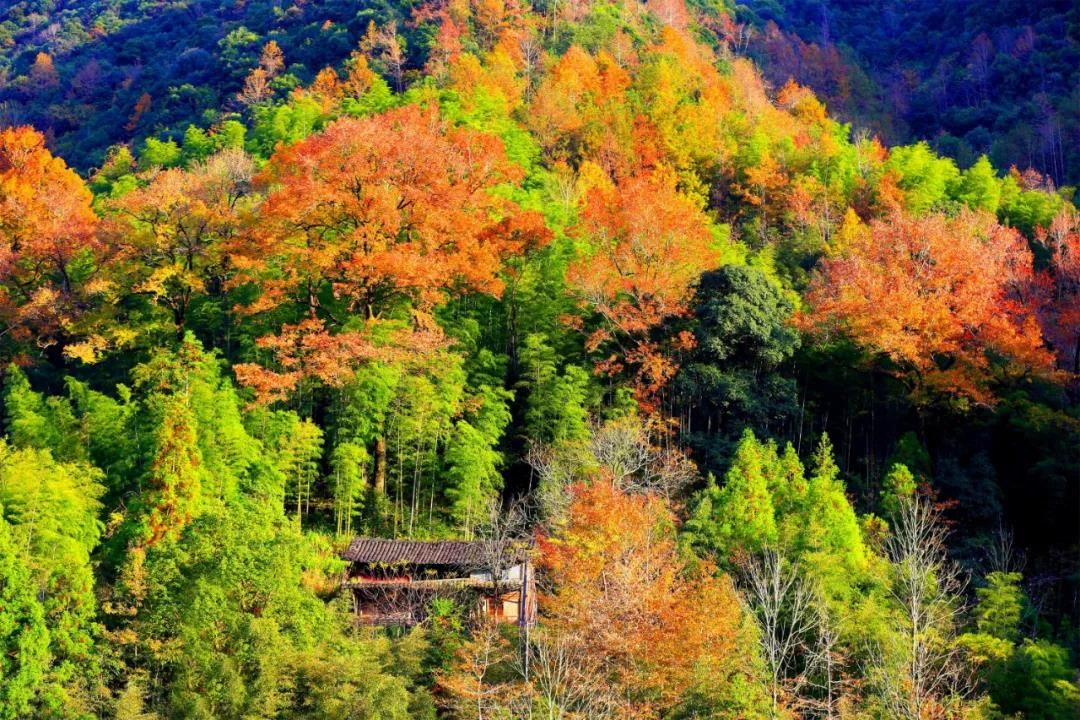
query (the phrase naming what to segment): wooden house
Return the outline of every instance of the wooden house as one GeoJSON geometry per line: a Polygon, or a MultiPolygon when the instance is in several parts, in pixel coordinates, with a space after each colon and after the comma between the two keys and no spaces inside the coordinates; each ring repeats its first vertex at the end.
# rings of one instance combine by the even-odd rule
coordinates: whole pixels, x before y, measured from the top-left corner
{"type": "Polygon", "coordinates": [[[351,592],[357,621],[365,624],[411,626],[424,620],[434,599],[440,597],[453,598],[474,613],[474,617],[485,617],[500,622],[529,626],[536,621],[536,601],[534,569],[530,560],[531,546],[526,542],[493,543],[489,542],[396,540],[374,538],[355,538],[341,555],[349,563],[343,579],[343,587],[351,592]]]}

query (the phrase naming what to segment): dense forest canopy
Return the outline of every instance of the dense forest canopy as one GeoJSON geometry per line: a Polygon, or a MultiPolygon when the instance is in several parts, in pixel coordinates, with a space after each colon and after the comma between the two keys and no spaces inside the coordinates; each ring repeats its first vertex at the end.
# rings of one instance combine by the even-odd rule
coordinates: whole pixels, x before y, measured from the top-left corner
{"type": "Polygon", "coordinates": [[[1079,716],[1080,504],[1080,216],[1074,203],[1077,17],[1066,3],[988,6],[964,15],[963,33],[919,33],[920,23],[957,22],[959,3],[909,3],[537,2],[457,0],[393,4],[300,0],[24,0],[3,10],[0,37],[0,720],[19,718],[643,718],[1051,719],[1079,716]],[[539,573],[539,623],[521,628],[487,623],[460,594],[434,597],[417,625],[382,629],[358,624],[341,553],[353,537],[468,540],[495,552],[510,540],[526,543],[539,573]],[[975,65],[967,46],[985,36],[998,51],[975,65]],[[881,78],[903,75],[902,104],[881,78]],[[1039,106],[1024,136],[1011,120],[1039,106]],[[1008,48],[1039,77],[1006,62],[1008,48]]]}
{"type": "Polygon", "coordinates": [[[1080,7],[1070,0],[971,2],[964,0],[882,0],[830,2],[826,0],[751,0],[741,7],[741,17],[762,30],[751,42],[752,53],[765,64],[767,78],[783,83],[789,76],[813,88],[835,113],[896,143],[923,138],[966,167],[983,154],[988,154],[999,167],[1036,168],[1059,186],[1080,182],[1080,156],[1076,151],[1080,128],[1080,7]]]}
{"type": "MultiPolygon", "coordinates": [[[[1080,93],[1080,9],[1070,0],[971,2],[964,0],[924,0],[853,2],[752,0],[745,3],[707,0],[691,4],[712,14],[721,9],[731,14],[734,45],[761,64],[767,79],[780,88],[790,77],[814,90],[834,115],[895,145],[924,139],[965,168],[986,153],[1001,170],[1034,168],[1058,187],[1080,183],[1080,93]]],[[[322,68],[342,62],[371,21],[396,20],[403,38],[399,73],[416,73],[423,65],[434,27],[410,23],[416,2],[233,0],[13,0],[0,14],[0,106],[6,123],[31,125],[52,134],[66,161],[83,170],[100,166],[109,145],[163,135],[179,140],[188,124],[205,125],[220,122],[241,109],[235,97],[261,45],[271,38],[284,50],[288,65],[274,83],[281,90],[310,83],[322,68]]],[[[550,13],[549,2],[537,10],[550,13]]]]}

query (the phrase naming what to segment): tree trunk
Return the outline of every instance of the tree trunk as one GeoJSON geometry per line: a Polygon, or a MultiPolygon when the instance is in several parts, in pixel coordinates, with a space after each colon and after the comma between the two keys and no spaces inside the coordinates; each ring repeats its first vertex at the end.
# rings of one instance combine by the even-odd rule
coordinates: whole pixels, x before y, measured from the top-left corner
{"type": "Polygon", "coordinates": [[[387,453],[385,436],[379,435],[375,440],[375,466],[372,481],[372,487],[377,497],[385,496],[386,478],[387,453]]]}

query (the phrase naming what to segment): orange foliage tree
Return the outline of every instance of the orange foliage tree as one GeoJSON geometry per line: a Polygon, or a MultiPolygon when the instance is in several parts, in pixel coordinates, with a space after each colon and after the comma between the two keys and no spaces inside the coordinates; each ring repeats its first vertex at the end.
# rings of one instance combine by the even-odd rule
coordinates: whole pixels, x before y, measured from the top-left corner
{"type": "Polygon", "coordinates": [[[65,348],[77,333],[75,326],[108,287],[97,274],[101,248],[95,234],[97,219],[91,207],[91,194],[79,176],[45,148],[43,135],[28,127],[17,127],[0,131],[0,321],[2,333],[18,341],[35,340],[40,347],[65,348]]]}
{"type": "Polygon", "coordinates": [[[530,700],[528,687],[514,681],[513,674],[505,671],[514,665],[515,653],[507,637],[501,632],[498,624],[489,621],[478,626],[471,633],[471,637],[458,648],[450,668],[437,674],[436,678],[441,704],[453,713],[452,717],[482,720],[489,718],[520,717],[529,712],[530,700]]]}
{"type": "Polygon", "coordinates": [[[594,157],[608,169],[622,166],[629,147],[632,124],[626,92],[632,82],[630,76],[608,52],[602,51],[595,57],[577,47],[570,47],[553,65],[539,85],[531,101],[527,118],[528,124],[548,156],[555,159],[573,160],[579,157],[594,157]]]}
{"type": "Polygon", "coordinates": [[[664,501],[655,495],[627,495],[608,482],[575,486],[566,521],[553,534],[540,537],[541,562],[554,589],[542,602],[545,631],[573,640],[577,653],[603,674],[609,702],[616,705],[615,717],[658,718],[692,693],[698,681],[704,679],[719,697],[735,686],[744,687],[754,668],[745,648],[753,647],[736,594],[727,578],[712,574],[708,565],[690,569],[677,548],[674,516],[664,501]]]}
{"type": "Polygon", "coordinates": [[[1045,295],[1046,301],[1041,315],[1044,332],[1057,353],[1059,366],[1074,374],[1080,374],[1080,215],[1074,208],[1064,208],[1054,219],[1046,229],[1038,228],[1035,239],[1049,254],[1049,265],[1038,277],[1038,287],[1045,295]]]}
{"type": "Polygon", "coordinates": [[[693,340],[688,334],[680,335],[669,349],[662,346],[653,333],[665,321],[686,315],[694,285],[703,271],[717,266],[723,257],[720,243],[704,213],[692,199],[678,192],[674,175],[662,170],[623,179],[617,184],[590,189],[579,223],[571,232],[587,244],[583,256],[569,268],[568,278],[586,305],[596,312],[602,322],[587,338],[590,350],[607,349],[608,354],[597,366],[601,372],[618,373],[631,366],[636,369],[638,399],[649,407],[678,367],[670,351],[689,347],[693,340]]]}
{"type": "Polygon", "coordinates": [[[228,251],[240,228],[240,214],[254,171],[254,162],[239,149],[225,150],[188,170],[172,169],[154,174],[149,183],[107,203],[109,215],[102,225],[102,235],[116,254],[116,276],[127,292],[147,295],[169,311],[177,336],[183,337],[189,309],[194,298],[214,287],[218,293],[225,293],[233,273],[228,251]]]}
{"type": "Polygon", "coordinates": [[[855,234],[845,256],[825,261],[807,293],[811,311],[807,324],[818,331],[839,330],[875,355],[888,357],[897,372],[908,380],[917,399],[928,400],[929,394],[942,393],[981,403],[992,403],[991,387],[997,370],[1012,374],[1046,370],[1053,361],[1044,345],[1036,317],[1037,299],[1030,291],[1033,279],[1031,254],[1024,239],[1015,231],[1001,226],[988,214],[965,212],[953,219],[940,214],[917,218],[898,212],[886,219],[873,221],[865,231],[855,234]]]}
{"type": "Polygon", "coordinates": [[[144,115],[152,107],[152,98],[148,93],[144,93],[137,99],[127,124],[123,127],[129,132],[134,132],[138,126],[140,121],[144,115]]]}
{"type": "Polygon", "coordinates": [[[507,161],[500,139],[468,129],[447,127],[435,110],[409,106],[380,115],[337,121],[322,132],[276,152],[258,181],[270,190],[257,220],[240,246],[236,261],[261,287],[261,296],[245,310],[250,313],[293,308],[279,337],[265,337],[259,344],[273,352],[284,375],[246,364],[237,368],[239,378],[272,395],[286,393],[312,367],[323,381],[333,381],[351,361],[371,358],[383,351],[373,345],[364,327],[412,315],[412,332],[395,345],[412,349],[430,346],[438,332],[429,312],[455,293],[472,292],[500,295],[504,284],[500,276],[503,259],[546,241],[548,234],[540,215],[523,211],[490,191],[495,185],[520,179],[520,170],[507,161]]]}
{"type": "Polygon", "coordinates": [[[54,64],[53,58],[48,53],[42,52],[38,52],[28,74],[30,85],[36,92],[55,87],[59,84],[59,76],[54,64]]]}

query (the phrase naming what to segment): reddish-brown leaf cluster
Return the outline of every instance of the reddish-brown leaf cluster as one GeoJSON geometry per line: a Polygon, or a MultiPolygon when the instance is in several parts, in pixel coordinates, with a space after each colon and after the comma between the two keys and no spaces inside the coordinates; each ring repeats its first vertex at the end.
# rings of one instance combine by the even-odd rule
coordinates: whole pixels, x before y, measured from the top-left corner
{"type": "MultiPolygon", "coordinates": [[[[704,214],[692,200],[677,190],[674,175],[659,171],[625,178],[616,185],[592,188],[588,193],[579,224],[571,231],[588,245],[583,257],[570,268],[568,278],[587,306],[599,315],[603,322],[589,335],[587,346],[593,350],[613,345],[617,348],[600,369],[617,373],[627,365],[635,367],[640,399],[648,402],[677,370],[669,353],[664,353],[650,333],[666,321],[686,315],[695,282],[704,271],[717,265],[722,253],[704,214]]],[[[682,337],[678,341],[685,347],[688,338],[682,337]]]]}
{"type": "Polygon", "coordinates": [[[236,263],[261,286],[261,296],[245,310],[250,314],[290,306],[299,307],[307,318],[258,343],[272,352],[278,371],[272,372],[250,365],[237,369],[241,380],[257,388],[265,397],[278,397],[306,374],[326,381],[341,377],[354,363],[382,356],[390,350],[372,343],[363,330],[342,328],[345,314],[366,317],[370,323],[403,306],[411,307],[415,338],[397,338],[390,346],[432,347],[438,330],[423,322],[429,311],[457,293],[470,292],[500,295],[504,286],[501,274],[505,259],[548,241],[549,234],[540,215],[523,211],[491,191],[497,184],[520,180],[520,170],[506,159],[501,142],[494,136],[446,125],[435,108],[406,107],[377,116],[339,120],[311,138],[278,150],[257,182],[269,189],[258,219],[238,246],[236,263]]]}
{"type": "Polygon", "coordinates": [[[395,298],[407,297],[423,309],[438,305],[454,292],[467,290],[498,295],[503,288],[499,274],[502,258],[546,237],[535,232],[523,235],[523,221],[515,221],[518,232],[506,238],[492,230],[514,212],[510,204],[489,192],[495,184],[517,180],[521,172],[507,161],[498,138],[466,129],[446,127],[436,111],[410,106],[378,116],[337,121],[323,132],[276,152],[260,181],[271,189],[261,209],[262,221],[253,229],[246,259],[248,267],[258,270],[274,265],[280,277],[267,279],[257,310],[297,298],[318,316],[320,286],[330,284],[334,297],[346,301],[349,310],[375,316],[395,298]]]}
{"type": "Polygon", "coordinates": [[[1074,374],[1080,373],[1080,216],[1075,209],[1065,208],[1057,215],[1048,228],[1037,230],[1036,240],[1049,254],[1048,267],[1037,275],[1036,290],[1042,294],[1043,302],[1040,315],[1044,334],[1057,354],[1059,367],[1074,374]]]}
{"type": "Polygon", "coordinates": [[[40,347],[52,345],[69,337],[71,326],[89,305],[89,297],[103,289],[93,276],[93,263],[101,248],[95,233],[97,219],[91,207],[91,194],[77,174],[46,149],[42,135],[26,126],[0,131],[0,318],[8,331],[20,339],[34,339],[40,347]],[[86,267],[76,267],[83,260],[86,267]]]}
{"type": "Polygon", "coordinates": [[[1016,231],[1000,226],[991,216],[966,211],[953,219],[940,214],[917,218],[898,212],[887,219],[871,221],[867,232],[857,233],[845,256],[825,261],[807,296],[812,310],[806,324],[817,331],[838,329],[875,354],[887,357],[905,377],[910,378],[918,396],[933,391],[955,394],[983,403],[993,402],[990,387],[996,366],[1010,373],[1046,372],[1051,364],[1035,315],[1039,299],[1030,291],[1033,283],[1032,257],[1026,242],[1016,231]]]}
{"type": "Polygon", "coordinates": [[[706,567],[694,573],[685,566],[675,540],[674,515],[663,500],[653,495],[627,495],[606,482],[576,486],[566,523],[555,535],[540,539],[541,558],[556,591],[542,600],[548,630],[576,640],[576,649],[607,671],[604,681],[625,704],[618,716],[644,718],[657,717],[680,700],[698,677],[707,677],[719,687],[749,667],[742,665],[743,629],[740,605],[727,577],[718,577],[706,567]]]}

